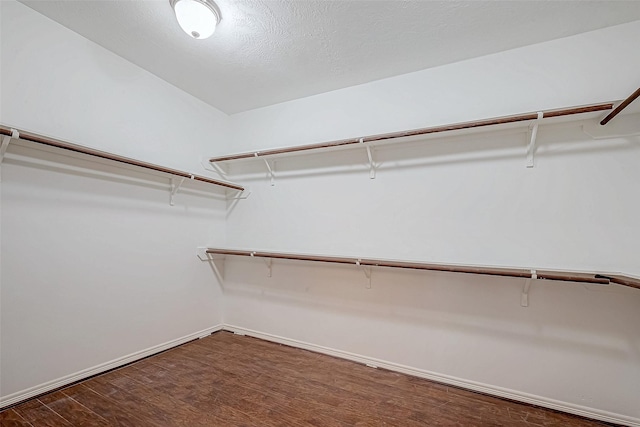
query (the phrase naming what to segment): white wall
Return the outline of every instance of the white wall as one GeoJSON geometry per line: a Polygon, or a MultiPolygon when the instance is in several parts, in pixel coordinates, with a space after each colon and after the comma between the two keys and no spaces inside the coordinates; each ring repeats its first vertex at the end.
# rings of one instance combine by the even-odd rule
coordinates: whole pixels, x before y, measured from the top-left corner
{"type": "MultiPolygon", "coordinates": [[[[233,163],[234,178],[250,185],[252,196],[235,207],[227,222],[227,242],[233,247],[469,264],[612,271],[640,276],[638,257],[640,203],[635,195],[640,177],[640,140],[638,136],[595,141],[584,134],[578,122],[541,127],[535,169],[525,169],[526,132],[505,131],[475,134],[377,149],[378,172],[375,180],[369,180],[364,149],[276,160],[276,186],[270,187],[264,166],[255,161],[233,163]]],[[[372,290],[366,290],[364,274],[354,268],[276,262],[271,279],[260,260],[227,259],[225,267],[225,324],[412,367],[416,371],[435,373],[483,384],[493,390],[507,389],[521,397],[533,395],[535,402],[602,417],[640,424],[640,333],[640,292],[615,285],[603,287],[551,282],[533,284],[530,308],[519,307],[523,280],[375,269],[372,290]]],[[[640,57],[631,55],[640,36],[640,21],[612,28],[397,77],[232,116],[236,151],[309,143],[545,109],[560,108],[624,98],[636,88],[640,57]]]]}
{"type": "MultiPolygon", "coordinates": [[[[276,187],[271,187],[260,164],[234,167],[235,176],[251,185],[252,197],[227,207],[220,191],[204,186],[191,186],[168,207],[167,179],[14,145],[2,167],[0,396],[5,400],[46,383],[221,323],[407,366],[415,372],[442,375],[497,390],[508,389],[517,397],[533,395],[533,401],[629,422],[640,419],[636,397],[640,394],[640,294],[633,289],[550,282],[533,283],[530,308],[519,307],[523,280],[375,269],[370,290],[362,273],[355,268],[276,262],[271,279],[260,260],[226,260],[224,294],[208,265],[196,261],[193,250],[202,244],[448,262],[596,270],[619,270],[640,276],[635,244],[640,236],[636,222],[640,209],[635,195],[640,151],[638,137],[591,142],[575,124],[541,129],[536,169],[524,169],[524,133],[498,132],[375,151],[380,166],[377,178],[369,181],[364,150],[278,160],[276,187]]],[[[305,143],[623,98],[634,89],[640,58],[632,56],[640,30],[637,22],[235,115],[230,118],[16,2],[2,1],[0,122],[156,163],[200,172],[199,156],[305,143]]]]}
{"type": "MultiPolygon", "coordinates": [[[[221,289],[209,267],[196,259],[195,248],[205,244],[224,244],[226,204],[223,192],[214,186],[190,183],[176,196],[174,208],[169,206],[169,178],[101,163],[72,158],[12,143],[2,167],[1,309],[0,398],[5,402],[89,368],[219,325],[222,321],[221,289]]],[[[207,152],[217,150],[228,137],[227,116],[15,1],[2,1],[1,6],[1,123],[152,162],[201,173],[200,157],[207,152]]]]}
{"type": "Polygon", "coordinates": [[[229,137],[228,118],[225,114],[53,21],[15,1],[2,1],[2,84],[1,113],[2,123],[85,145],[152,162],[201,173],[200,158],[210,152],[224,152],[229,137]]]}
{"type": "Polygon", "coordinates": [[[421,71],[232,115],[234,143],[231,152],[272,147],[295,145],[452,123],[534,111],[624,99],[638,87],[637,70],[640,65],[640,56],[634,55],[640,30],[640,20],[630,23],[421,71]]]}

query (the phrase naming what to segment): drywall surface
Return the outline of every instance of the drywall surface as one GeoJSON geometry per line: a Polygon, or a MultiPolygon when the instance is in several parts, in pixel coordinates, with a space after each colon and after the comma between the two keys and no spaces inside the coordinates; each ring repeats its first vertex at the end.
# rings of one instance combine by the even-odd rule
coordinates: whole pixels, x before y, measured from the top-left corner
{"type": "Polygon", "coordinates": [[[373,269],[371,290],[362,271],[350,266],[335,267],[317,264],[274,262],[271,278],[261,260],[243,259],[225,261],[225,322],[247,333],[270,339],[286,338],[285,343],[340,355],[377,366],[386,367],[445,382],[557,409],[617,422],[639,422],[637,403],[640,376],[637,333],[633,325],[639,321],[640,295],[631,289],[536,282],[531,287],[529,307],[520,307],[520,299],[524,280],[468,276],[440,273],[373,269]]]}
{"type": "Polygon", "coordinates": [[[296,145],[446,124],[548,109],[561,108],[624,99],[638,87],[637,70],[640,65],[640,56],[630,54],[635,51],[640,32],[640,20],[630,23],[424,70],[233,115],[234,139],[230,152],[296,145]]]}
{"type": "Polygon", "coordinates": [[[632,195],[640,174],[637,163],[640,158],[639,136],[593,140],[582,132],[581,123],[539,126],[534,169],[526,167],[527,128],[380,147],[373,150],[377,166],[375,179],[370,179],[366,151],[362,148],[331,153],[277,159],[275,185],[271,187],[264,164],[256,161],[235,164],[236,178],[251,188],[252,196],[236,205],[227,221],[227,238],[230,245],[238,247],[257,247],[262,249],[453,263],[575,270],[623,272],[640,276],[636,242],[640,237],[637,219],[640,214],[640,201],[632,195]]]}
{"type": "Polygon", "coordinates": [[[1,121],[5,124],[123,155],[199,173],[203,172],[200,162],[202,156],[210,151],[223,150],[228,136],[227,115],[184,92],[16,1],[2,1],[1,121]]]}
{"type": "MultiPolygon", "coordinates": [[[[219,325],[222,320],[221,289],[209,267],[194,256],[196,246],[224,242],[225,194],[213,186],[187,182],[175,198],[175,206],[169,206],[169,178],[100,162],[90,161],[43,150],[42,146],[12,143],[2,165],[1,232],[0,398],[5,402],[78,373],[219,325]]],[[[224,115],[18,3],[2,1],[2,100],[1,123],[152,162],[197,172],[205,144],[211,149],[216,138],[225,139],[227,134],[224,115]]]]}
{"type": "MultiPolygon", "coordinates": [[[[276,183],[271,187],[265,165],[255,160],[232,164],[233,177],[251,187],[251,197],[236,205],[227,222],[227,241],[231,247],[451,263],[596,271],[621,271],[640,277],[638,255],[640,200],[634,196],[640,177],[640,140],[637,135],[594,140],[585,134],[581,123],[559,123],[539,128],[534,168],[526,168],[527,128],[513,129],[440,138],[375,148],[376,178],[370,179],[366,150],[361,149],[275,159],[276,183]]],[[[559,403],[560,408],[620,422],[640,422],[640,336],[636,326],[640,318],[640,291],[617,286],[599,287],[567,283],[533,282],[529,308],[519,306],[524,280],[374,269],[370,290],[364,273],[355,266],[314,265],[274,261],[272,278],[261,260],[228,259],[225,264],[225,323],[271,335],[380,360],[499,389],[508,389],[518,396],[535,396],[537,404],[559,403]]],[[[278,105],[233,116],[236,144],[230,152],[300,144],[624,98],[637,87],[638,57],[628,56],[640,34],[640,23],[629,24],[278,105]]]]}
{"type": "Polygon", "coordinates": [[[2,167],[2,230],[1,345],[2,396],[4,400],[15,394],[127,355],[221,324],[221,289],[209,267],[196,259],[195,248],[203,243],[207,235],[224,239],[224,202],[214,199],[206,188],[177,194],[175,206],[171,207],[165,181],[89,163],[13,146],[2,167]]]}
{"type": "MultiPolygon", "coordinates": [[[[252,189],[251,197],[236,206],[228,219],[227,239],[231,247],[253,249],[451,263],[594,271],[621,271],[640,277],[638,257],[640,202],[631,196],[640,177],[640,140],[638,136],[594,141],[585,136],[577,124],[563,124],[541,129],[535,169],[525,168],[525,132],[461,137],[375,151],[380,166],[374,180],[370,179],[364,150],[277,161],[275,186],[271,186],[259,162],[241,181],[252,189]]],[[[587,406],[589,416],[614,414],[640,419],[637,397],[640,393],[640,335],[636,327],[640,319],[640,291],[615,285],[605,286],[533,281],[529,308],[519,306],[525,280],[373,268],[371,290],[360,267],[273,261],[272,278],[261,260],[227,258],[225,262],[225,323],[256,331],[342,351],[513,391],[516,396],[538,395],[537,405],[557,400],[565,411],[587,406]]]]}
{"type": "MultiPolygon", "coordinates": [[[[226,260],[224,294],[209,266],[196,260],[192,250],[202,244],[459,263],[619,271],[640,275],[634,243],[638,241],[636,183],[638,179],[639,141],[634,136],[592,142],[576,124],[541,128],[535,169],[524,168],[525,132],[505,131],[376,149],[377,177],[371,181],[364,150],[276,161],[276,185],[270,187],[263,164],[253,163],[233,168],[234,176],[251,185],[250,199],[225,203],[221,193],[203,186],[188,187],[168,206],[168,180],[13,144],[2,168],[0,395],[3,399],[136,352],[224,323],[433,373],[537,398],[539,403],[559,402],[560,407],[624,421],[640,418],[635,397],[640,394],[639,292],[617,286],[606,287],[534,282],[528,308],[519,306],[523,280],[374,269],[370,288],[363,272],[356,268],[275,262],[271,278],[261,260],[226,260]]],[[[622,98],[635,89],[638,58],[629,55],[640,30],[635,23],[385,80],[233,116],[228,124],[224,115],[19,4],[2,1],[1,122],[148,161],[199,172],[199,156],[342,138],[622,98]]]]}

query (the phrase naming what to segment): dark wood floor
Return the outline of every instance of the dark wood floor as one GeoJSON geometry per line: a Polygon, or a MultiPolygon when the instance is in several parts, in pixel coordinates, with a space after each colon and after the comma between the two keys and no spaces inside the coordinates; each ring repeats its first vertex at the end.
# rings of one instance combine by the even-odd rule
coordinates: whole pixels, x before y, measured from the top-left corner
{"type": "Polygon", "coordinates": [[[190,426],[422,426],[441,425],[474,426],[590,426],[605,424],[565,414],[500,399],[392,372],[371,368],[352,362],[226,332],[215,334],[56,392],[42,396],[0,413],[0,425],[5,426],[136,426],[190,426]]]}

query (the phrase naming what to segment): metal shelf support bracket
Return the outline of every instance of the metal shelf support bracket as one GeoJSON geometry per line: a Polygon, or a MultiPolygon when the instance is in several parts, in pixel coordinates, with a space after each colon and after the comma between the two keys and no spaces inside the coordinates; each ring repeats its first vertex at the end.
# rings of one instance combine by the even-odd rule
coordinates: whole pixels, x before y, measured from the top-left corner
{"type": "Polygon", "coordinates": [[[196,254],[199,259],[203,261],[207,261],[210,260],[209,254],[207,252],[207,248],[205,247],[198,247],[196,251],[196,254]]]}
{"type": "Polygon", "coordinates": [[[362,268],[362,270],[367,280],[367,284],[366,287],[367,289],[371,289],[372,285],[372,279],[371,281],[372,273],[372,267],[366,267],[361,265],[361,260],[359,259],[357,260],[356,261],[356,265],[362,268]]]}
{"type": "Polygon", "coordinates": [[[272,277],[272,259],[270,258],[268,258],[264,260],[268,270],[267,273],[267,277],[272,277]]]}
{"type": "Polygon", "coordinates": [[[19,132],[15,129],[11,129],[12,133],[11,137],[7,135],[2,138],[2,142],[0,146],[0,164],[2,163],[8,147],[12,138],[15,139],[19,139],[19,132]]]}
{"type": "Polygon", "coordinates": [[[206,247],[198,247],[196,253],[196,254],[200,260],[208,262],[220,284],[222,285],[224,280],[224,268],[225,256],[217,256],[209,254],[206,247]]]}
{"type": "MultiPolygon", "coordinates": [[[[170,200],[170,205],[174,207],[174,197],[180,189],[186,178],[182,178],[178,184],[175,177],[171,178],[170,200]]],[[[190,179],[193,180],[194,178],[194,174],[190,175],[190,179]]]]}
{"type": "Polygon", "coordinates": [[[521,306],[524,307],[528,307],[529,305],[529,293],[532,281],[536,279],[537,279],[537,275],[536,270],[531,270],[531,277],[526,279],[521,297],[521,306]]]}
{"type": "Polygon", "coordinates": [[[530,139],[526,155],[526,168],[534,168],[534,157],[536,146],[536,142],[539,124],[542,119],[544,115],[543,112],[538,111],[537,114],[537,119],[530,125],[529,130],[530,139]]]}
{"type": "MultiPolygon", "coordinates": [[[[269,174],[270,178],[270,182],[271,186],[275,186],[275,161],[272,167],[268,160],[263,158],[263,160],[265,164],[269,174]]],[[[255,157],[259,157],[259,153],[255,152],[254,155],[255,157]]]]}
{"type": "MultiPolygon", "coordinates": [[[[371,179],[375,179],[376,175],[374,158],[373,157],[373,152],[371,146],[368,144],[366,144],[365,147],[367,151],[368,158],[369,164],[369,178],[371,179]]],[[[365,144],[363,138],[360,138],[360,143],[365,144]]]]}
{"type": "Polygon", "coordinates": [[[204,158],[201,158],[201,164],[203,168],[205,170],[217,173],[221,178],[226,179],[228,179],[227,178],[229,174],[227,170],[222,166],[215,162],[211,162],[206,158],[202,157],[204,158]]]}
{"type": "Polygon", "coordinates": [[[0,148],[0,164],[3,162],[8,146],[11,140],[11,136],[5,136],[2,138],[2,142],[0,148]]]}
{"type": "Polygon", "coordinates": [[[234,197],[228,197],[227,200],[243,200],[248,199],[251,194],[251,191],[245,189],[245,190],[239,192],[238,196],[234,197]]]}

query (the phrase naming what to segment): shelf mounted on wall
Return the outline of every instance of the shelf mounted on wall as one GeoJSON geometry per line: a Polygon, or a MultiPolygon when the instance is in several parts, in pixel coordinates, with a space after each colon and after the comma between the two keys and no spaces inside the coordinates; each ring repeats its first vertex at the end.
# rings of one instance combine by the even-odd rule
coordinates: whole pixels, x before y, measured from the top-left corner
{"type": "Polygon", "coordinates": [[[202,182],[222,187],[237,193],[237,198],[247,198],[242,196],[245,191],[243,186],[231,182],[211,178],[163,166],[158,165],[79,145],[33,133],[2,126],[0,126],[0,135],[3,135],[0,150],[0,163],[4,158],[7,149],[12,139],[27,141],[68,151],[129,165],[164,173],[170,176],[170,204],[174,206],[174,197],[186,179],[202,182]]]}
{"type": "Polygon", "coordinates": [[[599,273],[515,268],[433,263],[334,256],[273,252],[252,250],[221,248],[199,247],[196,254],[200,260],[211,262],[221,283],[223,279],[222,269],[214,264],[215,260],[224,261],[225,256],[237,256],[268,259],[269,278],[272,274],[272,261],[276,259],[353,265],[363,270],[368,281],[367,288],[371,288],[371,279],[372,269],[380,267],[447,272],[454,273],[497,276],[519,278],[526,279],[521,296],[521,305],[526,308],[529,304],[529,291],[533,282],[537,280],[545,280],[565,282],[574,282],[603,285],[616,284],[633,288],[640,289],[640,278],[630,276],[618,273],[599,273]]]}
{"type": "Polygon", "coordinates": [[[305,145],[271,149],[212,157],[207,160],[218,170],[222,170],[220,164],[239,160],[262,159],[266,164],[273,183],[274,176],[273,168],[266,158],[316,151],[328,150],[346,147],[356,148],[364,146],[367,151],[370,179],[375,178],[376,167],[372,151],[376,143],[389,143],[401,141],[411,137],[445,134],[450,134],[451,132],[491,128],[503,125],[522,123],[526,126],[529,134],[527,150],[525,155],[526,161],[526,167],[533,167],[538,127],[546,119],[563,118],[591,113],[599,113],[613,109],[614,102],[607,102],[598,104],[560,109],[539,111],[511,116],[506,116],[474,121],[457,123],[424,128],[331,141],[305,145]]]}

